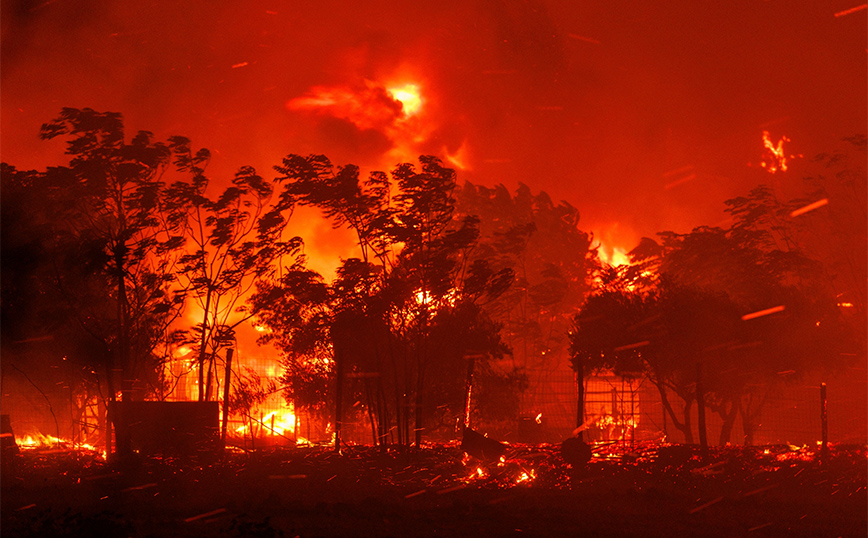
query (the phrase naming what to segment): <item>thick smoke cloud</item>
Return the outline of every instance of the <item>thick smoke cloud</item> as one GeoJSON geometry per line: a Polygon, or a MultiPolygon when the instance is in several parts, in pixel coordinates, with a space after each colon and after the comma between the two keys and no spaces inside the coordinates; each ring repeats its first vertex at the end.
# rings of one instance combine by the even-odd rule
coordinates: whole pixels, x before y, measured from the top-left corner
{"type": "MultiPolygon", "coordinates": [[[[772,2],[579,2],[480,0],[472,2],[323,1],[33,2],[19,0],[2,3],[2,159],[18,166],[40,168],[57,162],[61,145],[37,141],[38,127],[67,105],[123,112],[129,130],[148,129],[161,138],[180,133],[215,152],[211,173],[225,178],[244,163],[265,171],[287,153],[325,153],[337,163],[353,162],[364,167],[386,167],[409,139],[412,151],[458,156],[465,167],[459,177],[483,184],[503,183],[513,189],[519,181],[573,203],[583,214],[583,226],[621,247],[662,229],[684,230],[722,220],[722,201],[768,179],[755,165],[761,158],[761,131],[790,138],[793,152],[809,156],[833,148],[839,138],[864,131],[866,114],[865,13],[834,17],[853,3],[772,2]],[[374,100],[364,105],[386,114],[364,124],[335,109],[298,106],[316,88],[351,89],[374,100]],[[414,125],[402,123],[398,105],[382,92],[389,84],[417,83],[425,103],[414,125]]],[[[784,180],[798,183],[799,165],[795,164],[784,180]]]]}

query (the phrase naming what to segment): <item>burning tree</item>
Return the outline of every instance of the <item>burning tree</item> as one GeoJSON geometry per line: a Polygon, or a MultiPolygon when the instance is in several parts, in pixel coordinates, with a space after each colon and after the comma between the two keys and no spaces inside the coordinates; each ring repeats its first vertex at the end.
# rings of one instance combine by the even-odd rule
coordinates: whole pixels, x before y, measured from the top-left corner
{"type": "Polygon", "coordinates": [[[600,290],[591,296],[575,319],[572,341],[573,363],[576,370],[609,368],[625,375],[641,373],[657,386],[665,411],[689,443],[693,440],[689,413],[694,401],[698,401],[697,384],[701,382],[708,394],[702,403],[720,415],[723,421],[719,442],[727,442],[737,414],[741,414],[747,440],[750,444],[767,394],[785,378],[794,379],[813,368],[832,368],[840,363],[841,353],[853,347],[852,333],[846,329],[833,295],[823,283],[821,265],[803,255],[790,241],[790,249],[777,248],[770,231],[747,224],[746,217],[756,218],[757,211],[745,209],[750,199],[727,202],[737,222],[729,229],[700,227],[687,234],[661,233],[661,245],[647,238],[631,254],[636,265],[610,269],[604,276],[600,290]],[[675,412],[668,398],[670,390],[682,400],[681,416],[675,412]],[[699,366],[704,374],[698,378],[699,366]]]}
{"type": "MultiPolygon", "coordinates": [[[[350,165],[335,170],[326,157],[289,155],[277,169],[286,185],[287,201],[320,208],[336,227],[347,227],[356,234],[361,257],[343,261],[331,286],[310,271],[290,272],[269,285],[262,285],[254,300],[262,324],[273,331],[263,339],[275,342],[284,352],[290,377],[293,372],[309,376],[322,390],[321,375],[327,371],[335,377],[336,428],[340,429],[345,389],[365,403],[376,441],[389,442],[394,428],[399,443],[409,444],[412,431],[418,445],[425,423],[434,415],[426,410],[450,402],[433,401],[429,387],[441,381],[463,387],[464,375],[452,378],[446,360],[462,364],[465,371],[464,356],[470,352],[483,354],[490,359],[504,353],[493,324],[485,322],[485,314],[472,304],[501,294],[512,280],[512,270],[494,271],[486,260],[471,261],[469,254],[478,237],[478,220],[472,216],[453,223],[455,174],[433,157],[420,157],[421,171],[411,164],[401,164],[390,173],[372,172],[366,182],[360,182],[358,168],[350,165]],[[458,321],[465,327],[475,327],[488,337],[461,338],[458,321]]],[[[294,387],[290,396],[301,396],[294,387]]]]}
{"type": "Polygon", "coordinates": [[[296,254],[303,242],[298,236],[283,242],[282,235],[288,220],[282,213],[293,209],[284,205],[269,206],[274,188],[250,167],[241,167],[230,184],[217,198],[209,198],[206,192],[209,184],[205,171],[211,153],[204,149],[193,153],[188,138],[174,137],[170,140],[176,167],[192,175],[192,182],[175,182],[167,190],[168,199],[177,207],[187,209],[186,218],[179,220],[179,237],[184,240],[185,252],[180,258],[177,276],[201,316],[201,322],[183,333],[197,355],[198,401],[210,400],[220,350],[233,344],[235,328],[255,316],[243,302],[257,280],[268,279],[276,271],[282,257],[296,254]]]}

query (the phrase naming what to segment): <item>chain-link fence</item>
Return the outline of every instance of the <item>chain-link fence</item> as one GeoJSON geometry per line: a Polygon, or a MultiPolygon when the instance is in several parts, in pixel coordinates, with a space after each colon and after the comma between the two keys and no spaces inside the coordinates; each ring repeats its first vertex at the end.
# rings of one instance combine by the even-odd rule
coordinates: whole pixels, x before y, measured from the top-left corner
{"type": "MultiPolygon", "coordinates": [[[[757,385],[752,388],[755,396],[747,411],[732,413],[731,424],[725,425],[725,418],[710,408],[706,408],[706,431],[709,444],[785,444],[802,445],[819,442],[822,436],[820,383],[827,383],[828,440],[832,442],[862,444],[868,442],[868,381],[864,369],[855,368],[834,376],[809,375],[795,381],[782,380],[774,385],[757,385]],[[751,411],[756,415],[746,425],[743,416],[751,411]]],[[[586,378],[584,382],[585,403],[583,428],[586,438],[597,441],[666,440],[677,443],[698,442],[698,411],[695,402],[690,407],[688,426],[684,426],[683,402],[669,391],[667,398],[683,428],[692,432],[689,438],[664,410],[663,400],[657,387],[645,377],[630,380],[612,376],[599,375],[586,378]]],[[[530,388],[522,401],[522,418],[542,416],[535,434],[520,440],[558,442],[571,435],[578,426],[577,389],[575,375],[568,369],[526,372],[531,380],[530,388]]]]}

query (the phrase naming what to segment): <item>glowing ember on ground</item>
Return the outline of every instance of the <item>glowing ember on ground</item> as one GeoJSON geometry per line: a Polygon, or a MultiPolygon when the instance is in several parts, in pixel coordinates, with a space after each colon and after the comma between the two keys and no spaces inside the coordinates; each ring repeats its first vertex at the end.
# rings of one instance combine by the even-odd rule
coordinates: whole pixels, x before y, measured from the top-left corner
{"type": "Polygon", "coordinates": [[[62,449],[81,450],[104,454],[101,450],[91,444],[83,442],[78,442],[49,435],[38,433],[34,433],[16,437],[16,443],[19,448],[26,450],[62,449]]]}
{"type": "Polygon", "coordinates": [[[530,471],[524,471],[521,473],[516,481],[516,483],[530,482],[536,478],[535,470],[531,469],[530,471]]]}

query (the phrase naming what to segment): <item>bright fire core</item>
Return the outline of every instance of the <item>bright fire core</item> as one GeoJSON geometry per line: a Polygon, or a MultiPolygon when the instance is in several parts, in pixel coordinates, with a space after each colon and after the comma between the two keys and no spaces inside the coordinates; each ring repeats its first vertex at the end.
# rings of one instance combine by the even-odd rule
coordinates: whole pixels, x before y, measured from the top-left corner
{"type": "Polygon", "coordinates": [[[416,115],[421,110],[422,102],[418,86],[411,83],[400,86],[387,89],[394,99],[402,104],[402,108],[404,115],[408,117],[416,115]]]}

